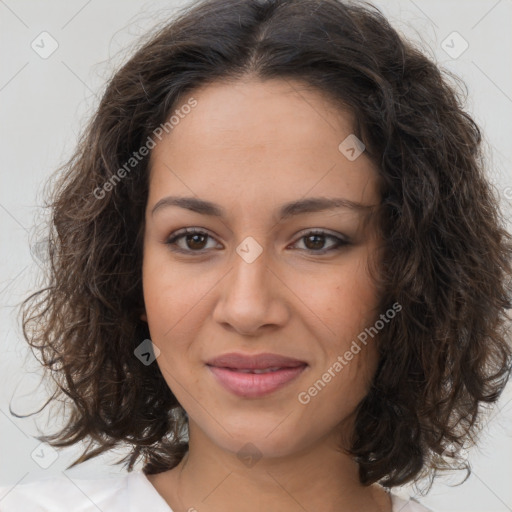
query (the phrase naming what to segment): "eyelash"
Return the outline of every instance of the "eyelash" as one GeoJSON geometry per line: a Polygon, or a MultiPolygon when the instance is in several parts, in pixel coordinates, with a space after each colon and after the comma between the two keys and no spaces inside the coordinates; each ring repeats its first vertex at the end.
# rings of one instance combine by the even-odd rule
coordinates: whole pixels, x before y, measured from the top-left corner
{"type": "MultiPolygon", "coordinates": [[[[187,236],[196,234],[205,235],[213,239],[213,237],[207,232],[203,230],[195,228],[185,228],[172,234],[165,242],[173,252],[178,252],[184,254],[194,254],[201,255],[206,253],[208,249],[204,249],[196,251],[192,250],[188,250],[176,247],[176,241],[187,236]]],[[[350,243],[347,240],[324,231],[320,230],[313,230],[306,232],[298,239],[296,243],[301,240],[310,236],[315,235],[324,236],[336,240],[336,244],[331,248],[319,250],[303,249],[307,252],[319,255],[326,254],[333,251],[339,250],[350,243]]]]}

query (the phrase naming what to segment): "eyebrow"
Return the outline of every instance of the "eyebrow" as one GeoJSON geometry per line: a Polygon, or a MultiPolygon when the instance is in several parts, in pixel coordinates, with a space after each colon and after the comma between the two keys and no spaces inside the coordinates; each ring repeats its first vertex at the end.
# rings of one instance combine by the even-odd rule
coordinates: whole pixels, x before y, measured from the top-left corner
{"type": "MultiPolygon", "coordinates": [[[[278,219],[283,220],[297,215],[341,208],[352,210],[363,214],[373,210],[376,205],[366,205],[343,198],[336,198],[317,197],[313,198],[308,198],[290,202],[282,205],[278,213],[278,219]]],[[[164,208],[174,206],[180,207],[200,214],[226,219],[226,212],[221,206],[211,202],[193,197],[168,196],[158,201],[152,209],[151,215],[164,208]]]]}

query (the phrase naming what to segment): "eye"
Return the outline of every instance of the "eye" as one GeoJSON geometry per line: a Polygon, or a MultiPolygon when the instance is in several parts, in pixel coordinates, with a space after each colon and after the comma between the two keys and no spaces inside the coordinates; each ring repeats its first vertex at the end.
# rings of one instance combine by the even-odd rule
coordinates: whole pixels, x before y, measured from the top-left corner
{"type": "Polygon", "coordinates": [[[350,243],[344,238],[334,235],[322,230],[312,230],[303,234],[296,243],[303,241],[306,247],[304,250],[318,254],[324,254],[338,249],[350,243]],[[329,247],[325,249],[325,242],[328,238],[335,242],[329,247]]]}
{"type": "MultiPolygon", "coordinates": [[[[170,246],[173,251],[184,253],[202,253],[209,249],[216,247],[208,247],[208,239],[215,240],[206,231],[196,228],[185,228],[172,234],[171,236],[165,243],[170,246]]],[[[294,245],[304,240],[305,249],[300,249],[317,254],[323,254],[340,249],[342,247],[349,244],[349,241],[339,236],[334,235],[322,230],[311,230],[304,233],[294,245]],[[331,246],[326,248],[325,245],[328,238],[332,241],[331,246]]]]}
{"type": "Polygon", "coordinates": [[[184,253],[196,252],[197,253],[202,252],[207,249],[206,242],[208,238],[213,239],[207,232],[196,228],[185,228],[173,234],[165,243],[170,246],[174,246],[171,250],[184,253]],[[181,245],[176,242],[183,241],[181,245]]]}

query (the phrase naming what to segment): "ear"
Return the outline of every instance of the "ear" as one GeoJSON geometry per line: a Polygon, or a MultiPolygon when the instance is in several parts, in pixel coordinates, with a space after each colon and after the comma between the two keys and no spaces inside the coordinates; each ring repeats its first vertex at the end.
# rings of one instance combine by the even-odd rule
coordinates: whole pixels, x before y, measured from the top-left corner
{"type": "Polygon", "coordinates": [[[147,323],[148,322],[146,313],[145,310],[142,314],[141,312],[140,319],[147,323]]]}

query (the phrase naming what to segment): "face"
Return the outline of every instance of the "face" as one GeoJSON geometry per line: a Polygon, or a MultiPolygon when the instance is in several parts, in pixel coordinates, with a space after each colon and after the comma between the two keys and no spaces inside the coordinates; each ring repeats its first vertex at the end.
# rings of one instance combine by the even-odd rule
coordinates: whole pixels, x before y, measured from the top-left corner
{"type": "Polygon", "coordinates": [[[378,204],[377,170],[364,153],[352,161],[337,146],[353,132],[353,120],[349,113],[338,110],[320,93],[294,81],[251,81],[211,84],[190,94],[197,103],[152,150],[144,243],[143,284],[146,315],[152,340],[161,352],[156,361],[169,386],[189,416],[190,435],[207,439],[222,449],[236,452],[247,443],[253,443],[264,456],[286,456],[342,432],[358,403],[365,397],[377,363],[376,343],[372,339],[350,358],[344,357],[360,333],[379,318],[377,290],[368,273],[368,264],[379,244],[373,222],[364,223],[367,207],[378,204]],[[341,200],[336,207],[303,202],[314,198],[341,200]],[[232,352],[247,358],[213,360],[232,352]],[[290,359],[256,358],[263,353],[290,359]]]}

